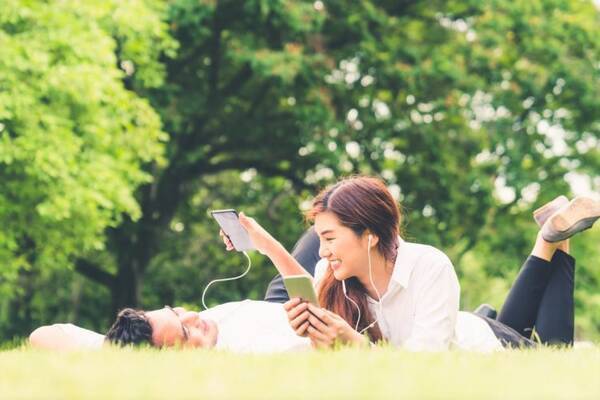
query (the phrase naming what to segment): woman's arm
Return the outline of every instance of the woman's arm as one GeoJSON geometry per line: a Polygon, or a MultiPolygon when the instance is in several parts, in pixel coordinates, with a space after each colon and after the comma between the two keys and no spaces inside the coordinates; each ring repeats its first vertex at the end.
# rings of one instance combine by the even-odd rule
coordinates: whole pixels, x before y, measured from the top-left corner
{"type": "Polygon", "coordinates": [[[252,242],[259,252],[267,256],[273,263],[281,275],[284,277],[292,275],[304,275],[308,276],[312,279],[311,274],[303,268],[285,248],[252,218],[240,213],[239,218],[240,223],[247,231],[252,242]]]}
{"type": "MultiPolygon", "coordinates": [[[[291,254],[316,280],[315,272],[316,264],[320,261],[319,253],[319,239],[313,227],[310,227],[295,244],[291,254]]],[[[289,300],[288,294],[283,282],[282,276],[278,273],[270,282],[266,291],[264,300],[270,302],[284,303],[289,300]]]]}

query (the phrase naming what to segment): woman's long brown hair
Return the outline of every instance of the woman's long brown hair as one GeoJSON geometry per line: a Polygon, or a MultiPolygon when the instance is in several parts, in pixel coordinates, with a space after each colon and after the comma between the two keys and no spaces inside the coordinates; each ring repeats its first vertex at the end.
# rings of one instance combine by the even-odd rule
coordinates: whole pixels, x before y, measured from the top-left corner
{"type": "MultiPolygon", "coordinates": [[[[368,230],[379,238],[377,248],[387,261],[395,261],[397,250],[397,238],[400,232],[400,220],[401,216],[396,202],[382,180],[371,177],[360,176],[347,178],[325,189],[314,199],[311,210],[305,215],[312,222],[319,213],[330,212],[336,216],[342,225],[351,229],[358,237],[368,230]]],[[[339,315],[354,328],[358,317],[358,309],[345,298],[341,281],[335,279],[332,271],[329,267],[319,285],[319,303],[325,308],[339,315]]],[[[372,323],[373,317],[368,307],[367,296],[367,291],[355,276],[346,280],[347,295],[358,304],[361,316],[358,330],[360,331],[372,323]]],[[[371,340],[375,342],[382,340],[382,334],[377,324],[367,330],[371,340]]]]}

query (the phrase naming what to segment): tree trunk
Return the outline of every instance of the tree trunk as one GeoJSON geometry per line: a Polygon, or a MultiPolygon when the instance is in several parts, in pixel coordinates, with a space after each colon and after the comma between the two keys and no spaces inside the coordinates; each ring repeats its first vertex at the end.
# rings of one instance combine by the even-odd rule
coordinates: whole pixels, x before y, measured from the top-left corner
{"type": "Polygon", "coordinates": [[[123,262],[119,263],[119,267],[115,282],[111,289],[113,302],[112,307],[113,316],[120,310],[127,307],[135,308],[139,306],[142,275],[135,266],[136,262],[128,257],[130,262],[123,262]]]}

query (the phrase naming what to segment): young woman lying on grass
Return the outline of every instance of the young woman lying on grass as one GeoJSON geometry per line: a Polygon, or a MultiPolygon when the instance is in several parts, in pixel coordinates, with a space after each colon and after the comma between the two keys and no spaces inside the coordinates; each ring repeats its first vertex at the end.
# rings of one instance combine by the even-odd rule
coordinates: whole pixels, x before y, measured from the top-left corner
{"type": "MultiPolygon", "coordinates": [[[[405,242],[398,237],[399,217],[397,205],[381,181],[364,177],[344,180],[321,193],[315,200],[312,214],[320,241],[320,253],[323,258],[317,265],[315,279],[322,308],[313,307],[293,299],[284,304],[248,300],[224,304],[199,313],[170,307],[147,312],[128,309],[121,311],[106,337],[69,324],[58,324],[39,328],[30,335],[31,344],[38,347],[59,349],[80,348],[100,348],[105,341],[120,344],[146,343],[158,347],[215,347],[235,351],[267,352],[331,346],[336,342],[344,344],[365,344],[369,341],[359,332],[366,329],[371,341],[383,340],[413,350],[442,350],[452,346],[462,349],[488,351],[508,346],[530,346],[534,343],[529,338],[533,326],[544,342],[571,343],[573,338],[573,292],[574,260],[568,254],[568,237],[592,225],[600,215],[600,203],[589,199],[576,199],[569,203],[563,196],[535,212],[536,220],[543,226],[532,252],[513,286],[497,321],[458,311],[459,286],[451,263],[443,253],[429,246],[405,242]],[[342,285],[346,279],[346,295],[355,303],[347,301],[342,285]],[[358,311],[354,304],[361,308],[361,318],[358,322],[358,311]]],[[[271,259],[283,275],[306,273],[294,258],[252,219],[241,215],[240,219],[257,248],[271,259]]]]}
{"type": "MultiPolygon", "coordinates": [[[[452,346],[468,349],[490,350],[508,346],[517,347],[534,345],[530,339],[534,326],[542,342],[571,344],[573,339],[573,284],[575,260],[568,255],[569,245],[567,238],[590,227],[600,216],[600,202],[587,198],[579,198],[569,202],[563,195],[535,212],[534,216],[541,229],[530,257],[526,261],[507,299],[497,321],[458,311],[460,289],[452,263],[442,252],[430,246],[406,242],[399,235],[400,215],[397,205],[382,181],[367,177],[356,177],[343,180],[326,189],[317,196],[308,215],[320,240],[319,253],[321,260],[316,264],[314,282],[322,309],[294,298],[284,304],[291,326],[298,335],[309,337],[314,347],[329,347],[337,343],[361,343],[382,340],[412,350],[443,350],[452,346]]],[[[283,276],[308,274],[285,249],[254,220],[241,214],[240,221],[247,230],[256,248],[269,257],[283,276]]]]}

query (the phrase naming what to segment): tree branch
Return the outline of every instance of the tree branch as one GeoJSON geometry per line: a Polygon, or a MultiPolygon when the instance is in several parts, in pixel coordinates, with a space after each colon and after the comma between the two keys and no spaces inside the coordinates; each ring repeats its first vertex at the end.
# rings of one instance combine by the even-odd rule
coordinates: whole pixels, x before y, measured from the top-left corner
{"type": "Polygon", "coordinates": [[[78,259],[75,264],[75,270],[79,273],[87,278],[105,286],[109,288],[114,287],[116,279],[115,276],[103,270],[98,266],[86,260],[82,259],[78,259]]]}
{"type": "Polygon", "coordinates": [[[178,148],[178,155],[180,150],[184,152],[188,151],[192,147],[196,147],[202,144],[201,141],[206,139],[205,135],[201,134],[204,128],[211,120],[219,115],[216,110],[222,107],[227,98],[238,92],[253,76],[253,71],[249,63],[245,63],[223,88],[215,94],[209,94],[209,100],[210,108],[207,113],[196,118],[192,123],[194,135],[184,135],[178,148]],[[211,96],[217,97],[211,100],[211,96]]]}

